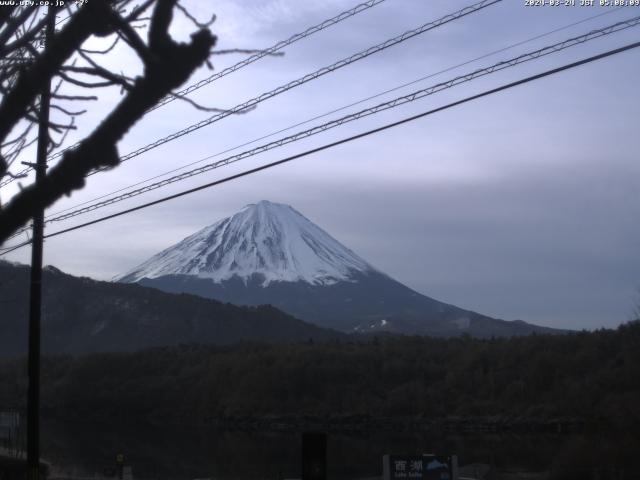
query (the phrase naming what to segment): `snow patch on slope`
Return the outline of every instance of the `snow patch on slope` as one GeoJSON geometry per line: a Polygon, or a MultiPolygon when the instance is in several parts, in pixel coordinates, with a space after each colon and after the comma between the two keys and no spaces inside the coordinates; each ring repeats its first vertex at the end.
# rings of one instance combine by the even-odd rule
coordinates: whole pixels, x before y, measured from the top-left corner
{"type": "Polygon", "coordinates": [[[125,282],[135,282],[145,278],[155,278],[166,275],[190,275],[211,279],[215,282],[221,282],[237,276],[245,280],[257,274],[264,277],[264,286],[274,281],[302,281],[316,285],[328,285],[341,281],[348,281],[355,272],[374,272],[373,267],[290,206],[265,201],[247,206],[239,212],[197,232],[156,255],[124,275],[113,280],[125,282]]]}

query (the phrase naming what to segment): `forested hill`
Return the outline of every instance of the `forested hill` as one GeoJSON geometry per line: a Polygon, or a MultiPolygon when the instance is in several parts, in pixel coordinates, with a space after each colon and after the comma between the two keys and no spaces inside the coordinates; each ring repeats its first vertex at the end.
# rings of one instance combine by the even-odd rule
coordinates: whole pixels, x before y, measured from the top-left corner
{"type": "MultiPolygon", "coordinates": [[[[496,340],[418,338],[414,337],[377,339],[364,343],[337,341],[326,343],[310,342],[277,345],[183,346],[156,348],[136,353],[98,354],[81,357],[47,357],[42,364],[44,416],[86,419],[104,418],[143,419],[165,422],[211,423],[236,420],[251,424],[251,419],[284,418],[293,426],[314,417],[328,421],[353,416],[366,423],[370,419],[410,417],[423,421],[428,419],[489,417],[505,423],[527,420],[574,418],[591,425],[640,430],[640,321],[614,329],[557,336],[535,336],[496,340]]],[[[0,361],[0,405],[23,405],[26,398],[25,360],[0,361]]]]}
{"type": "MultiPolygon", "coordinates": [[[[244,341],[285,342],[311,339],[322,340],[345,336],[343,334],[306,323],[270,306],[240,307],[186,294],[171,294],[133,284],[121,284],[68,275],[53,267],[45,267],[43,274],[42,348],[45,353],[86,353],[110,351],[134,351],[155,346],[194,342],[217,344],[227,344],[244,341]]],[[[0,261],[0,297],[2,309],[0,316],[0,356],[26,353],[27,341],[29,278],[29,267],[0,261]]]]}

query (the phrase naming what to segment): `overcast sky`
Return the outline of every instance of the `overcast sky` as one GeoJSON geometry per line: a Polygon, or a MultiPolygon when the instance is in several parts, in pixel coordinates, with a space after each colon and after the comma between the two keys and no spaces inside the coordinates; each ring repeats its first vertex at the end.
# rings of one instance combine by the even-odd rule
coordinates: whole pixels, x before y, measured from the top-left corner
{"type": "MultiPolygon", "coordinates": [[[[639,94],[640,51],[635,50],[501,93],[251,176],[46,241],[45,262],[73,274],[109,280],[191,233],[262,199],[290,204],[379,269],[425,295],[494,317],[568,328],[613,327],[631,318],[634,304],[640,300],[640,165],[639,94]]],[[[111,172],[91,176],[84,190],[50,208],[49,214],[403,84],[433,74],[494,51],[602,13],[607,14],[428,79],[309,124],[315,124],[639,14],[640,7],[528,7],[523,0],[505,1],[412,39],[268,101],[250,113],[226,119],[138,157],[111,172]]],[[[228,108],[387,39],[472,3],[458,0],[387,0],[378,6],[287,48],[285,56],[265,59],[199,90],[192,98],[209,106],[228,108]]],[[[51,232],[201,184],[436,107],[522,77],[639,40],[640,26],[445,91],[436,95],[104,209],[46,228],[51,232]]],[[[192,0],[185,2],[200,19],[216,13],[215,31],[220,49],[267,47],[357,4],[352,0],[192,0]]],[[[210,115],[178,101],[147,115],[119,145],[121,155],[210,115]]],[[[70,142],[83,137],[120,96],[118,91],[105,91],[70,142]]],[[[111,61],[123,69],[139,67],[122,48],[111,61]]],[[[242,55],[213,56],[216,71],[241,60],[242,55]]],[[[177,17],[173,33],[186,39],[194,27],[177,17]]],[[[29,250],[14,252],[9,259],[28,263],[29,250]]],[[[191,81],[211,75],[204,68],[191,81]]]]}

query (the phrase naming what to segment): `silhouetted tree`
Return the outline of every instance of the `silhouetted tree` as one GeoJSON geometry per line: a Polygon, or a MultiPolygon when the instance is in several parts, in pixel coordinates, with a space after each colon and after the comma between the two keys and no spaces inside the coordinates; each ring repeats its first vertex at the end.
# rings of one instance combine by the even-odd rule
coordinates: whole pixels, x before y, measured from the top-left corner
{"type": "MultiPolygon", "coordinates": [[[[51,415],[85,418],[145,418],[200,423],[215,419],[236,422],[273,421],[274,415],[295,426],[308,417],[365,424],[370,420],[392,417],[436,420],[444,418],[496,422],[504,427],[532,428],[548,426],[555,431],[557,419],[582,421],[590,428],[613,428],[629,432],[640,432],[640,322],[631,322],[616,329],[555,336],[543,335],[496,340],[390,337],[374,342],[328,343],[322,341],[269,345],[247,343],[228,346],[185,345],[155,348],[134,353],[111,353],[72,358],[63,356],[50,357],[44,362],[43,407],[51,415]]],[[[26,369],[22,360],[0,358],[0,403],[19,407],[24,395],[26,369]]]]}
{"type": "Polygon", "coordinates": [[[75,117],[84,112],[72,106],[96,99],[91,91],[97,88],[118,87],[123,93],[122,99],[94,130],[75,146],[65,151],[58,163],[49,169],[41,185],[31,185],[21,190],[0,211],[0,244],[33,217],[35,211],[50,205],[63,196],[83,187],[86,175],[93,170],[114,167],[120,163],[117,145],[128,130],[153,106],[186,81],[197,68],[207,61],[216,40],[205,24],[198,23],[189,12],[175,0],[92,0],[83,2],[66,2],[65,6],[50,7],[7,5],[0,9],[0,181],[8,175],[9,166],[35,139],[39,113],[40,94],[47,82],[52,81],[52,109],[65,119],[49,121],[49,151],[61,145],[68,131],[75,128],[75,117]],[[133,78],[100,65],[99,57],[112,51],[117,42],[124,42],[139,58],[143,66],[142,74],[133,78]],[[168,33],[176,8],[198,27],[188,43],[177,43],[168,33]],[[44,44],[46,26],[53,15],[63,18],[51,41],[44,44]],[[107,38],[114,43],[102,50],[90,50],[86,43],[93,38],[107,38]],[[145,40],[137,31],[141,29],[147,32],[145,40]]]}

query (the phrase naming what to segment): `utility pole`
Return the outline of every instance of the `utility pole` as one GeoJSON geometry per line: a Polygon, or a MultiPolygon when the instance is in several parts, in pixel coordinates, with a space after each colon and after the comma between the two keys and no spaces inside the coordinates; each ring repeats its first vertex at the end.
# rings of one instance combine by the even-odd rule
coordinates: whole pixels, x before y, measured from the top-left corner
{"type": "MultiPolygon", "coordinates": [[[[29,333],[28,358],[28,388],[27,421],[27,480],[40,480],[40,353],[41,313],[43,248],[44,208],[35,212],[33,218],[33,229],[30,288],[29,333]]],[[[36,184],[42,183],[46,175],[46,161],[49,138],[48,127],[49,121],[51,90],[51,81],[46,81],[40,95],[39,124],[36,163],[34,167],[36,173],[35,180],[36,184]]],[[[48,19],[45,32],[45,41],[44,48],[50,47],[55,27],[55,7],[49,6],[47,11],[48,19]]]]}

